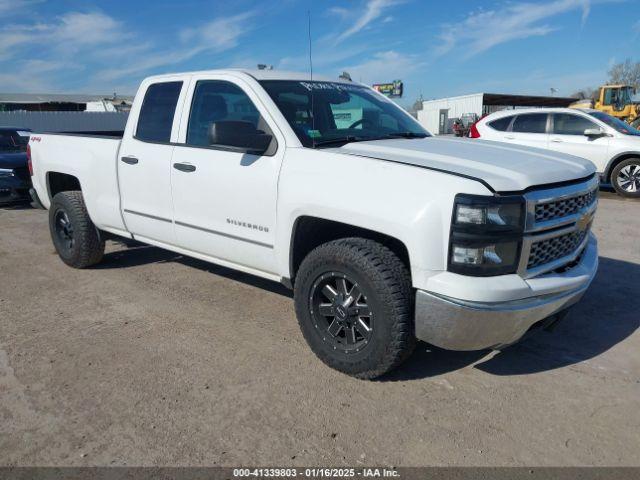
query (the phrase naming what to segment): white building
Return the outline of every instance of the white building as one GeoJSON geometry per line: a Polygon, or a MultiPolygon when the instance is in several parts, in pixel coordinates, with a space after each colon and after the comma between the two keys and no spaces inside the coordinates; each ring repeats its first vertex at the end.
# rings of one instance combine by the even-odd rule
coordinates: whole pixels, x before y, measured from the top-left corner
{"type": "Polygon", "coordinates": [[[444,134],[451,133],[451,123],[464,114],[475,113],[478,117],[495,111],[512,108],[539,107],[566,107],[578,99],[573,98],[518,95],[481,93],[424,101],[422,110],[417,111],[418,121],[429,131],[434,134],[444,134]]]}

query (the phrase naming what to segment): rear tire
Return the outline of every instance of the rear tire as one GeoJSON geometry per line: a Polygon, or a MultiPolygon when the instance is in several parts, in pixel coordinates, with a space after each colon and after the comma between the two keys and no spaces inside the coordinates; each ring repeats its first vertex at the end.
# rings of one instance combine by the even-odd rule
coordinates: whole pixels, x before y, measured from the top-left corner
{"type": "Polygon", "coordinates": [[[611,183],[617,193],[624,197],[631,198],[640,198],[640,158],[629,158],[617,164],[611,172],[611,183]]]}
{"type": "Polygon", "coordinates": [[[413,311],[414,307],[414,297],[409,273],[403,262],[388,248],[374,241],[360,238],[345,238],[321,245],[307,255],[300,266],[295,282],[294,294],[297,317],[304,337],[312,350],[325,364],[339,371],[361,379],[373,379],[390,371],[402,363],[411,353],[415,346],[413,311]]]}
{"type": "Polygon", "coordinates": [[[90,219],[83,198],[81,191],[67,191],[58,193],[53,198],[49,212],[49,223],[52,240],[58,254],[64,263],[72,267],[81,269],[89,267],[100,262],[104,253],[105,243],[98,230],[90,219]]]}

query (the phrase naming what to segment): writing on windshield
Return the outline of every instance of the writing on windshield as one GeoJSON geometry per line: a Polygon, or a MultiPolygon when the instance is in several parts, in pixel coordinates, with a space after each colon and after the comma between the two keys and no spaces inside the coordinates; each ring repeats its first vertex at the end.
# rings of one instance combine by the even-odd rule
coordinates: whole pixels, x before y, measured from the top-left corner
{"type": "Polygon", "coordinates": [[[309,147],[329,146],[358,141],[398,138],[421,138],[430,135],[417,121],[393,102],[362,85],[334,82],[271,80],[260,83],[271,97],[304,146],[309,147]]]}

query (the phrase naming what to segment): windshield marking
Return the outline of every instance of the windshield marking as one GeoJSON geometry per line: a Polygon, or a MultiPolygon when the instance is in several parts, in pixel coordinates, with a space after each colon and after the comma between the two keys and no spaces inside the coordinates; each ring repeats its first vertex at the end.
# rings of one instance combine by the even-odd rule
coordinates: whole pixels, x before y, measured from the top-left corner
{"type": "Polygon", "coordinates": [[[308,81],[264,80],[259,82],[274,101],[300,141],[307,149],[346,143],[395,138],[418,138],[431,136],[420,124],[398,105],[365,85],[325,81],[308,81]]]}
{"type": "Polygon", "coordinates": [[[348,91],[365,90],[368,88],[363,86],[357,85],[350,85],[346,84],[332,83],[310,82],[300,81],[299,84],[309,91],[316,90],[329,90],[348,91]]]}

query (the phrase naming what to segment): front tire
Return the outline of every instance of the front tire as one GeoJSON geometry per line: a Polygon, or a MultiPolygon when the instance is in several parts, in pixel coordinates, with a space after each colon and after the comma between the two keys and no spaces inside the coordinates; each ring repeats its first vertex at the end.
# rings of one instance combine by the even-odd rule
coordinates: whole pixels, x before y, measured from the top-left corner
{"type": "Polygon", "coordinates": [[[414,306],[410,275],[404,263],[388,248],[374,241],[360,238],[346,238],[320,245],[303,260],[296,277],[294,292],[297,317],[304,337],[312,350],[322,361],[330,367],[357,378],[372,379],[387,373],[402,363],[411,353],[415,345],[413,314],[414,306]]]}
{"type": "Polygon", "coordinates": [[[640,158],[629,158],[616,165],[612,171],[611,176],[611,184],[619,195],[629,198],[640,198],[640,158]]]}
{"type": "Polygon", "coordinates": [[[81,191],[68,191],[58,193],[53,198],[49,212],[49,223],[52,240],[58,254],[64,263],[72,267],[80,269],[89,267],[100,262],[104,254],[105,242],[89,217],[81,191]]]}

